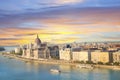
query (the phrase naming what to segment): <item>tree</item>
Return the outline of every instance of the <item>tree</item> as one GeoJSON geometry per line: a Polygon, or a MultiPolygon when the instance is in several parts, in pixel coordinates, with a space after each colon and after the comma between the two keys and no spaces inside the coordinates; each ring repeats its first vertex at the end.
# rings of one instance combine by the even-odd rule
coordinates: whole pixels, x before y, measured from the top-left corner
{"type": "Polygon", "coordinates": [[[5,51],[5,48],[4,47],[0,47],[0,51],[5,51]]]}
{"type": "Polygon", "coordinates": [[[93,62],[91,61],[86,61],[87,64],[93,64],[93,62]]]}
{"type": "Polygon", "coordinates": [[[11,53],[9,54],[15,54],[15,51],[13,50],[9,52],[11,53]]]}
{"type": "Polygon", "coordinates": [[[103,62],[99,62],[97,63],[103,65],[103,62]]]}
{"type": "Polygon", "coordinates": [[[111,64],[110,62],[108,62],[104,64],[108,65],[112,65],[111,64]]]}
{"type": "Polygon", "coordinates": [[[77,63],[84,64],[84,61],[74,61],[74,63],[77,63]]]}
{"type": "Polygon", "coordinates": [[[80,61],[81,65],[82,64],[86,63],[84,61],[80,61]]]}
{"type": "Polygon", "coordinates": [[[15,53],[18,55],[22,55],[23,52],[21,48],[19,53],[15,53]]]}
{"type": "Polygon", "coordinates": [[[113,65],[117,65],[117,67],[120,63],[118,62],[114,62],[113,65]]]}

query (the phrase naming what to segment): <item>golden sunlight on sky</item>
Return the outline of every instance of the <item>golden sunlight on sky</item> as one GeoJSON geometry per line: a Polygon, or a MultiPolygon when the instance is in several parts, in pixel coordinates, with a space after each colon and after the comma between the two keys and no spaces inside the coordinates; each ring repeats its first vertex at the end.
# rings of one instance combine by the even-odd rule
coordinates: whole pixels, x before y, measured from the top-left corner
{"type": "Polygon", "coordinates": [[[120,0],[70,0],[42,0],[44,1],[38,0],[18,0],[20,1],[12,0],[4,1],[6,0],[0,2],[0,46],[4,46],[19,45],[26,44],[31,42],[33,43],[35,39],[37,34],[38,34],[42,42],[57,43],[61,43],[82,42],[91,42],[112,41],[120,41],[120,0]]]}

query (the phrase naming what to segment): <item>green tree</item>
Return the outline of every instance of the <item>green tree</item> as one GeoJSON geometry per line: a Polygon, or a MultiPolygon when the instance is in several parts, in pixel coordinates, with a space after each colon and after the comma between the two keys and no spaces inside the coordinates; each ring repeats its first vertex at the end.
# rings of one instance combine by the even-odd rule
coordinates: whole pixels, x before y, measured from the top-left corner
{"type": "Polygon", "coordinates": [[[5,48],[4,47],[0,47],[0,51],[5,51],[5,48]]]}
{"type": "Polygon", "coordinates": [[[108,63],[104,63],[107,65],[112,65],[110,62],[106,62],[108,63]]]}
{"type": "Polygon", "coordinates": [[[113,65],[117,65],[117,67],[120,63],[118,62],[114,62],[113,65]]]}
{"type": "Polygon", "coordinates": [[[103,65],[103,62],[99,62],[97,63],[103,65]]]}
{"type": "Polygon", "coordinates": [[[93,62],[91,61],[86,61],[87,64],[93,64],[93,62]]]}
{"type": "Polygon", "coordinates": [[[9,52],[11,53],[9,54],[15,54],[15,51],[13,50],[9,52]]]}
{"type": "Polygon", "coordinates": [[[16,55],[22,55],[23,52],[21,48],[19,53],[16,53],[16,55]]]}

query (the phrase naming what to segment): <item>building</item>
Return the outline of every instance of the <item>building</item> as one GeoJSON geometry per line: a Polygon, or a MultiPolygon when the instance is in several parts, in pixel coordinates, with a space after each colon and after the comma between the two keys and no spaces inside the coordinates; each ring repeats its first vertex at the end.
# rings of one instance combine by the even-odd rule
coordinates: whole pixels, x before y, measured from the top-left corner
{"type": "Polygon", "coordinates": [[[46,59],[50,58],[50,52],[49,48],[48,48],[46,43],[42,43],[37,34],[37,38],[35,40],[34,44],[31,43],[23,47],[23,52],[22,56],[26,58],[36,59],[40,59],[41,58],[46,59]]]}
{"type": "Polygon", "coordinates": [[[72,60],[72,50],[70,45],[67,45],[66,47],[59,50],[59,55],[61,60],[68,60],[68,61],[72,60]]]}
{"type": "Polygon", "coordinates": [[[91,61],[94,63],[103,62],[101,63],[106,63],[110,62],[110,59],[109,52],[105,52],[97,51],[93,51],[95,52],[91,52],[91,61]]]}
{"type": "Polygon", "coordinates": [[[116,51],[118,52],[114,52],[113,55],[113,62],[119,62],[120,64],[120,51],[116,51]]]}
{"type": "Polygon", "coordinates": [[[14,49],[15,51],[15,53],[20,53],[21,49],[21,48],[18,47],[14,49]]]}
{"type": "Polygon", "coordinates": [[[59,59],[59,47],[56,45],[52,46],[49,46],[50,54],[51,58],[55,59],[59,59]]]}
{"type": "Polygon", "coordinates": [[[87,51],[81,51],[81,48],[73,48],[72,51],[72,57],[73,61],[82,61],[87,62],[85,61],[90,61],[90,53],[87,51]]]}
{"type": "Polygon", "coordinates": [[[95,52],[91,52],[91,61],[95,63],[98,63],[100,60],[99,51],[97,52],[96,50],[95,52]]]}

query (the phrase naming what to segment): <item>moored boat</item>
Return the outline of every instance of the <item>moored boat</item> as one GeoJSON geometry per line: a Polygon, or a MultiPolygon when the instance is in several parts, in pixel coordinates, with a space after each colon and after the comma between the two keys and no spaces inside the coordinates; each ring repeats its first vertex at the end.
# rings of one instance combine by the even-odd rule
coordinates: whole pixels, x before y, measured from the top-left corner
{"type": "Polygon", "coordinates": [[[88,69],[92,69],[95,68],[91,65],[76,65],[77,68],[83,68],[88,69]]]}
{"type": "Polygon", "coordinates": [[[50,71],[52,72],[59,73],[62,71],[55,69],[51,69],[50,71]]]}

